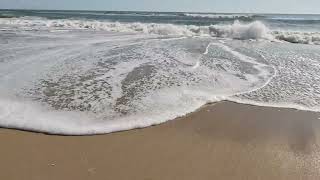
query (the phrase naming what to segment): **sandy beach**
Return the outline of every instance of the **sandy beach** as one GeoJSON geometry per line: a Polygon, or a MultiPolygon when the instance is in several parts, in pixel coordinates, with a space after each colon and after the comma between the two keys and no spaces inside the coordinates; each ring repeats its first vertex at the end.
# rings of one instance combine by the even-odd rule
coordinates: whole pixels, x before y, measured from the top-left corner
{"type": "Polygon", "coordinates": [[[80,136],[76,137],[64,136],[53,136],[35,133],[4,129],[0,129],[0,180],[66,180],[75,179],[80,180],[85,179],[104,180],[108,179],[117,180],[192,180],[233,179],[237,180],[248,179],[270,180],[287,179],[320,179],[320,114],[289,109],[284,109],[244,105],[228,102],[224,102],[213,105],[209,105],[196,112],[189,115],[161,125],[147,128],[96,136],[80,136]]]}

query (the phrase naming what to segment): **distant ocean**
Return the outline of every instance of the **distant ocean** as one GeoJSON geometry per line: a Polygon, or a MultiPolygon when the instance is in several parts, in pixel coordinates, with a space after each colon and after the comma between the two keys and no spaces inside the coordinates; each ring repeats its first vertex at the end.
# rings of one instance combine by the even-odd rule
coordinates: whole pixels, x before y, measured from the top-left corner
{"type": "Polygon", "coordinates": [[[268,14],[256,14],[160,12],[71,11],[35,10],[0,10],[0,127],[4,127],[66,135],[98,134],[144,127],[162,123],[190,113],[206,104],[225,100],[254,105],[292,108],[309,111],[320,111],[320,15],[268,14]]]}

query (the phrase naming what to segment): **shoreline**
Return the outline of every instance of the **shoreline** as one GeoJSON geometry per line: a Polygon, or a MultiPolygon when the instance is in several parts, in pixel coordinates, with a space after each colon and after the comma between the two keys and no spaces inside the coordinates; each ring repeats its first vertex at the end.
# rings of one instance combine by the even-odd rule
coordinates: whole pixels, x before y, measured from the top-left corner
{"type": "Polygon", "coordinates": [[[0,179],[24,179],[28,180],[47,179],[138,179],[187,179],[319,179],[320,173],[320,113],[291,109],[254,106],[225,101],[212,104],[208,104],[196,111],[187,115],[165,123],[145,128],[112,133],[103,135],[75,136],[50,135],[9,129],[0,129],[0,156],[1,160],[0,167],[0,179]]]}
{"type": "Polygon", "coordinates": [[[0,127],[0,131],[2,129],[29,133],[40,134],[50,136],[74,137],[93,136],[101,136],[110,134],[119,133],[130,131],[139,130],[156,126],[160,126],[167,123],[171,121],[177,121],[183,119],[185,119],[192,115],[192,114],[200,112],[204,109],[210,107],[212,107],[218,104],[224,103],[229,104],[233,104],[241,106],[255,107],[264,108],[270,108],[279,109],[279,111],[283,110],[298,111],[310,113],[314,113],[319,114],[319,118],[318,118],[320,121],[320,112],[314,110],[306,109],[295,107],[288,107],[280,105],[278,106],[267,105],[256,103],[256,104],[252,102],[239,102],[236,100],[221,100],[223,101],[214,102],[210,102],[191,112],[184,115],[161,123],[148,126],[124,130],[115,131],[107,133],[84,134],[74,134],[52,133],[44,131],[40,131],[34,130],[15,128],[5,127],[0,127]]]}

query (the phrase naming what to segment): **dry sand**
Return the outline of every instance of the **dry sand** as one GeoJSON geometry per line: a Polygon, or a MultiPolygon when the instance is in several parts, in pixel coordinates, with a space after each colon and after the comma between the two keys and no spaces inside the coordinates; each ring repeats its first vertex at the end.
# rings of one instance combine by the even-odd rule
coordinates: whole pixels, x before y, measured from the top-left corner
{"type": "Polygon", "coordinates": [[[320,118],[320,114],[289,109],[270,108],[236,104],[228,101],[214,105],[210,105],[186,117],[157,126],[142,129],[104,135],[76,137],[54,136],[12,130],[0,129],[0,180],[86,180],[90,179],[99,180],[212,180],[233,179],[237,180],[248,179],[256,180],[299,179],[303,180],[312,179],[320,179],[320,118]]]}

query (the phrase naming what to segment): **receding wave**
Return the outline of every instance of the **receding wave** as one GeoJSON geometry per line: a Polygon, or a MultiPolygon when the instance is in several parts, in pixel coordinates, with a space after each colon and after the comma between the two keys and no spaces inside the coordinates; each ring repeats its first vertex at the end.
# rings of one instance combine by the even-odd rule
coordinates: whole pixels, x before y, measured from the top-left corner
{"type": "Polygon", "coordinates": [[[230,96],[263,86],[274,74],[273,69],[256,59],[235,51],[230,47],[219,42],[213,43],[206,39],[193,38],[173,39],[164,41],[160,39],[141,39],[139,34],[137,40],[135,35],[125,36],[119,36],[109,33],[96,34],[84,32],[70,36],[68,32],[63,32],[53,40],[44,36],[39,39],[28,39],[21,41],[22,37],[11,36],[19,41],[10,41],[2,51],[0,55],[0,60],[4,60],[0,67],[0,126],[52,133],[65,134],[90,134],[105,133],[148,126],[161,123],[192,112],[208,102],[214,102],[222,100],[230,96]],[[220,56],[216,51],[221,52],[228,60],[220,56]],[[15,93],[26,98],[15,98],[15,93]],[[15,56],[7,57],[14,52],[15,56]]]}
{"type": "Polygon", "coordinates": [[[150,23],[125,23],[102,21],[66,19],[48,19],[37,17],[23,17],[21,18],[0,18],[0,126],[4,127],[60,134],[97,134],[144,127],[165,122],[194,111],[206,103],[227,100],[258,105],[294,108],[305,110],[320,111],[320,80],[319,46],[284,43],[272,43],[269,41],[282,41],[307,44],[315,44],[319,43],[318,32],[275,31],[262,22],[258,21],[247,23],[236,21],[230,24],[220,24],[204,26],[150,23]]]}

